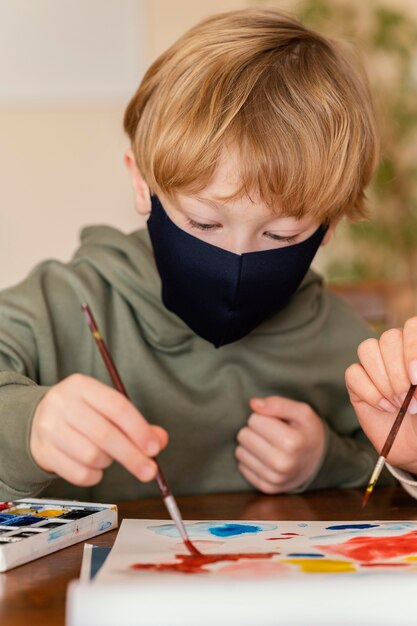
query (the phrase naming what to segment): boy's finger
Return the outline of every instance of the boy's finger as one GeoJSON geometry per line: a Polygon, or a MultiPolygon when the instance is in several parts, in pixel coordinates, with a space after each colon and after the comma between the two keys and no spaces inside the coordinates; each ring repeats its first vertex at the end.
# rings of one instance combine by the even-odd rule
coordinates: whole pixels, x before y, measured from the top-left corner
{"type": "Polygon", "coordinates": [[[275,485],[280,484],[285,480],[285,475],[279,473],[265,464],[260,460],[249,452],[248,450],[241,446],[237,446],[235,453],[235,456],[239,463],[254,472],[265,480],[275,485]]]}
{"type": "Polygon", "coordinates": [[[290,454],[295,452],[296,445],[300,436],[297,430],[286,422],[278,418],[273,418],[257,414],[252,414],[248,421],[250,429],[267,441],[274,449],[284,451],[290,454]]]}
{"type": "Polygon", "coordinates": [[[401,329],[393,328],[383,333],[379,340],[380,349],[385,368],[396,396],[398,405],[402,403],[402,397],[408,390],[410,383],[404,357],[403,338],[401,329]]]}
{"type": "Polygon", "coordinates": [[[408,368],[408,372],[411,383],[417,384],[417,317],[412,317],[405,323],[403,331],[404,351],[405,363],[408,368]]]}
{"type": "Polygon", "coordinates": [[[114,426],[107,422],[99,431],[94,434],[93,442],[97,445],[106,453],[122,465],[142,482],[148,482],[156,477],[157,469],[156,464],[139,450],[125,435],[114,426]]]}
{"type": "Polygon", "coordinates": [[[80,375],[76,375],[79,379],[79,394],[88,405],[107,418],[129,437],[134,444],[144,450],[149,455],[154,456],[160,452],[159,438],[155,437],[150,425],[141,414],[134,406],[124,395],[102,383],[92,378],[80,375]]]}
{"type": "Polygon", "coordinates": [[[297,401],[281,396],[269,396],[262,398],[254,398],[250,399],[250,405],[254,412],[267,416],[290,420],[292,419],[297,420],[304,419],[306,412],[311,411],[311,408],[305,403],[297,401]]]}
{"type": "Polygon", "coordinates": [[[113,459],[101,450],[86,437],[67,425],[63,420],[57,429],[56,427],[50,434],[51,441],[55,448],[59,450],[65,455],[81,465],[94,469],[104,469],[110,466],[113,459]]]}
{"type": "MultiPolygon", "coordinates": [[[[237,436],[237,440],[241,446],[242,446],[261,461],[270,456],[274,451],[271,445],[261,436],[248,427],[244,427],[239,432],[237,436]]],[[[274,454],[278,455],[276,450],[274,454]]]]}
{"type": "Polygon", "coordinates": [[[254,486],[260,491],[267,494],[275,494],[284,491],[284,487],[278,487],[272,484],[265,480],[253,471],[242,464],[238,464],[238,468],[241,473],[246,479],[250,483],[254,486]]]}
{"type": "Polygon", "coordinates": [[[99,469],[93,469],[83,465],[72,459],[58,450],[51,452],[51,464],[54,468],[54,472],[67,481],[78,486],[88,487],[98,484],[101,480],[103,475],[103,471],[99,469]]]}
{"type": "Polygon", "coordinates": [[[267,466],[276,472],[282,475],[287,475],[293,471],[295,456],[294,450],[289,446],[280,441],[280,445],[272,446],[270,442],[262,436],[257,433],[251,428],[245,427],[238,434],[237,439],[241,446],[252,455],[259,460],[263,467],[267,466]]]}
{"type": "Polygon", "coordinates": [[[151,425],[151,428],[158,439],[160,444],[160,450],[163,450],[167,445],[169,440],[169,436],[166,430],[160,427],[155,425],[151,425]]]}
{"type": "Polygon", "coordinates": [[[351,398],[352,403],[363,402],[369,405],[391,413],[395,413],[397,409],[388,399],[383,397],[380,392],[361,365],[357,364],[352,364],[346,371],[345,377],[347,388],[351,398]]]}
{"type": "Polygon", "coordinates": [[[358,348],[358,356],[361,364],[374,384],[377,388],[383,397],[393,399],[395,394],[386,370],[382,356],[378,340],[374,338],[371,338],[361,343],[358,348]]]}
{"type": "Polygon", "coordinates": [[[127,436],[104,415],[100,414],[88,405],[84,403],[80,403],[78,409],[68,415],[67,420],[77,431],[85,436],[96,446],[113,459],[117,461],[140,480],[144,482],[148,482],[154,478],[157,470],[156,465],[143,451],[142,453],[143,448],[135,445],[127,436]]]}

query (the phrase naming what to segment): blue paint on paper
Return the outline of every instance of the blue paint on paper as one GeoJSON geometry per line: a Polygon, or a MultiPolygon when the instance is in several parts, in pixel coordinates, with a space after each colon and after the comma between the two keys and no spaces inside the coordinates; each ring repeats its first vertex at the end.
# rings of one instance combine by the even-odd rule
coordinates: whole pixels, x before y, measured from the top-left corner
{"type": "Polygon", "coordinates": [[[355,523],[353,524],[346,524],[334,525],[326,527],[326,530],[359,530],[366,529],[375,528],[379,526],[379,524],[359,523],[355,523]]]}
{"type": "Polygon", "coordinates": [[[323,558],[324,555],[323,554],[311,553],[291,553],[286,555],[287,557],[291,557],[310,558],[323,558]]]}
{"type": "Polygon", "coordinates": [[[298,523],[297,525],[298,527],[302,527],[303,528],[308,526],[308,524],[303,522],[304,523],[298,523]]]}
{"type": "Polygon", "coordinates": [[[395,533],[401,534],[402,533],[411,530],[417,531],[417,522],[398,522],[394,523],[386,522],[379,522],[381,523],[364,525],[369,527],[363,528],[364,524],[356,524],[354,523],[329,527],[334,529],[341,528],[345,528],[345,530],[341,530],[337,532],[334,530],[329,533],[321,535],[313,536],[309,539],[316,541],[317,540],[321,541],[330,539],[333,543],[335,539],[343,541],[348,538],[352,538],[356,536],[375,537],[385,536],[389,533],[395,536],[395,533]]]}
{"type": "MultiPolygon", "coordinates": [[[[268,523],[253,524],[249,523],[224,523],[211,521],[209,522],[200,522],[190,523],[186,525],[187,531],[190,537],[197,538],[217,537],[218,538],[232,538],[247,534],[255,534],[275,530],[279,527],[276,524],[268,523]]],[[[180,536],[176,527],[173,523],[156,526],[151,526],[148,528],[158,534],[179,539],[180,536]]]]}
{"type": "MultiPolygon", "coordinates": [[[[382,532],[391,531],[398,531],[402,532],[409,529],[413,530],[417,530],[417,522],[399,522],[397,523],[381,523],[378,530],[381,530],[382,532]]],[[[377,531],[370,531],[373,532],[379,532],[377,531]]]]}
{"type": "Polygon", "coordinates": [[[209,528],[209,532],[214,536],[223,538],[226,537],[230,537],[245,534],[249,534],[258,533],[262,531],[261,527],[256,525],[236,524],[225,524],[220,526],[216,526],[209,528]]]}

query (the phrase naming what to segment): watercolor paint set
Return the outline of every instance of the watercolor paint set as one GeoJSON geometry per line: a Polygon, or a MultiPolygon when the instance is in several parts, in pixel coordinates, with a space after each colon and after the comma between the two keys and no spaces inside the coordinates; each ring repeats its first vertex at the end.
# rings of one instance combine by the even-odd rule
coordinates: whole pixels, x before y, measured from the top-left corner
{"type": "Polygon", "coordinates": [[[117,507],[112,504],[89,503],[74,501],[30,498],[0,503],[0,572],[4,572],[12,568],[43,556],[117,527],[117,507]]]}

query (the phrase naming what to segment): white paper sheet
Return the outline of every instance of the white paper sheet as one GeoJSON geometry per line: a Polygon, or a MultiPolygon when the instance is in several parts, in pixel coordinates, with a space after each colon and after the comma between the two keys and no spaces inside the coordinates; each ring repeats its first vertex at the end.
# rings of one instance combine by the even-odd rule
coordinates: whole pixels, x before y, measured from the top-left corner
{"type": "Polygon", "coordinates": [[[205,553],[273,552],[271,559],[228,561],[208,565],[203,572],[191,574],[134,570],[133,564],[177,563],[187,558],[187,553],[172,523],[158,520],[124,520],[113,549],[93,583],[73,583],[69,589],[67,609],[67,626],[227,626],[412,626],[417,623],[417,611],[414,600],[417,587],[417,522],[356,522],[186,522],[187,530],[196,547],[205,553]]]}
{"type": "Polygon", "coordinates": [[[259,553],[260,559],[229,560],[193,567],[193,560],[182,543],[173,523],[154,520],[124,520],[113,548],[105,564],[97,576],[97,581],[108,582],[169,576],[227,576],[235,578],[251,578],[290,577],[313,574],[349,574],[361,576],[383,571],[417,572],[417,522],[400,521],[396,522],[316,522],[204,521],[187,522],[186,526],[191,540],[203,554],[242,553],[259,553]],[[168,565],[168,572],[134,569],[142,564],[163,564],[168,565]],[[170,571],[172,564],[178,564],[179,571],[170,571]],[[194,570],[184,574],[181,569],[194,570]],[[266,553],[273,556],[260,558],[266,553]]]}

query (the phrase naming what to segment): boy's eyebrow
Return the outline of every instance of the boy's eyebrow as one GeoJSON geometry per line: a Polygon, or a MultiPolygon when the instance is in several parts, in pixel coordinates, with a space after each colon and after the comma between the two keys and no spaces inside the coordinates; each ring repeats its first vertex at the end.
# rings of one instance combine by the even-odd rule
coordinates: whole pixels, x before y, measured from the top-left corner
{"type": "Polygon", "coordinates": [[[226,206],[226,204],[221,202],[221,201],[216,202],[216,201],[209,198],[199,197],[201,196],[195,196],[196,199],[213,207],[213,208],[220,209],[224,209],[226,206]]]}

